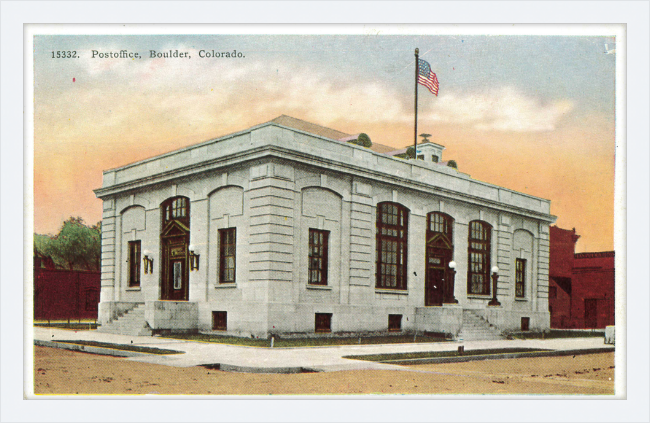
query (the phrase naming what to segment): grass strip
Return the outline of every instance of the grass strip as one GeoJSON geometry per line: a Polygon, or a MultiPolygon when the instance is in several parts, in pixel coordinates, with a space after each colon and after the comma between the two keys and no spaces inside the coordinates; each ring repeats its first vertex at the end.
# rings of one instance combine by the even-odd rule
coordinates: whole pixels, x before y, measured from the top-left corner
{"type": "Polygon", "coordinates": [[[86,330],[90,330],[97,329],[98,325],[95,323],[49,323],[51,324],[45,323],[35,323],[34,326],[41,327],[48,327],[60,329],[86,330]]]}
{"type": "MultiPolygon", "coordinates": [[[[293,338],[295,339],[283,338],[275,338],[273,346],[277,348],[298,347],[332,346],[343,345],[357,345],[403,343],[422,343],[445,342],[445,339],[435,336],[428,336],[396,335],[394,336],[347,337],[293,338]]],[[[235,345],[263,347],[269,347],[271,342],[270,339],[257,339],[240,337],[205,334],[170,334],[163,336],[167,338],[235,345]]]]}
{"type": "Polygon", "coordinates": [[[172,354],[183,354],[184,352],[180,351],[158,348],[137,346],[93,341],[76,340],[72,341],[61,341],[57,340],[56,343],[62,343],[95,347],[101,348],[105,348],[151,354],[163,355],[172,354]]]}
{"type": "Polygon", "coordinates": [[[420,352],[398,353],[383,354],[361,355],[353,355],[343,356],[343,358],[368,361],[383,362],[402,360],[428,358],[436,358],[459,357],[485,355],[506,354],[511,353],[534,352],[552,351],[547,349],[525,348],[504,348],[500,349],[487,349],[465,350],[462,354],[457,351],[432,351],[420,352]]]}
{"type": "Polygon", "coordinates": [[[600,337],[604,337],[604,330],[596,330],[592,331],[582,330],[561,330],[553,329],[548,332],[516,332],[511,334],[512,337],[516,339],[550,339],[573,338],[600,337]]]}

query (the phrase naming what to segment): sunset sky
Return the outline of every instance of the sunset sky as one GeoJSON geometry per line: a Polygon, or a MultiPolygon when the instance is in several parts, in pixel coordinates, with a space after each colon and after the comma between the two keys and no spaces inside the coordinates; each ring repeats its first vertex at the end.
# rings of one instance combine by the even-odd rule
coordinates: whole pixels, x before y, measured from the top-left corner
{"type": "Polygon", "coordinates": [[[433,134],[430,140],[445,146],[444,160],[455,159],[460,170],[473,178],[551,200],[551,213],[558,216],[557,225],[568,230],[574,227],[580,236],[577,252],[613,250],[614,246],[615,78],[616,54],[605,54],[605,44],[615,49],[615,38],[608,36],[385,35],[377,31],[364,35],[110,35],[37,35],[34,40],[34,232],[55,234],[68,216],[82,216],[89,224],[101,220],[101,203],[91,190],[101,186],[103,171],[265,122],[284,114],[350,133],[366,132],[374,142],[401,148],[413,142],[414,48],[420,48],[420,57],[429,62],[440,83],[439,98],[420,87],[418,132],[433,134]],[[142,59],[91,58],[93,49],[103,53],[124,50],[139,53],[142,59]],[[171,49],[189,53],[190,58],[150,59],[149,50],[163,52],[171,49]],[[243,53],[241,58],[199,58],[199,50],[243,53]],[[77,51],[78,59],[52,59],[52,51],[77,51]]]}

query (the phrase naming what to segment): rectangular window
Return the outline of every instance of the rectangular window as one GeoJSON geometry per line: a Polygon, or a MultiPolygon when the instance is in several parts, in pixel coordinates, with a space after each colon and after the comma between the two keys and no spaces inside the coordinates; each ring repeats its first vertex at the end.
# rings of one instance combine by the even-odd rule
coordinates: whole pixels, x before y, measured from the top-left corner
{"type": "Polygon", "coordinates": [[[528,317],[522,317],[521,320],[521,331],[529,331],[530,325],[530,318],[528,317]]]}
{"type": "Polygon", "coordinates": [[[516,297],[521,298],[525,298],[525,285],[526,263],[525,259],[516,258],[516,264],[515,271],[516,269],[515,288],[515,293],[516,297]]]}
{"type": "Polygon", "coordinates": [[[315,332],[331,332],[331,323],[332,313],[315,313],[315,332]]]}
{"type": "Polygon", "coordinates": [[[388,330],[391,331],[401,331],[401,327],[402,315],[393,314],[389,314],[388,319],[388,330]]]}
{"type": "Polygon", "coordinates": [[[396,203],[380,203],[377,208],[376,235],[377,260],[376,277],[376,288],[407,290],[407,253],[408,231],[408,209],[396,203]]]}
{"type": "Polygon", "coordinates": [[[468,294],[473,294],[490,295],[490,276],[489,272],[490,268],[491,227],[487,222],[477,221],[472,221],[469,226],[468,249],[468,273],[467,284],[468,294]]]}
{"type": "Polygon", "coordinates": [[[212,311],[212,330],[225,331],[227,330],[227,312],[223,311],[212,311]]]}
{"type": "Polygon", "coordinates": [[[140,285],[141,242],[142,241],[129,241],[128,244],[129,277],[128,282],[128,287],[139,287],[140,285]]]}
{"type": "Polygon", "coordinates": [[[328,253],[328,243],[329,231],[309,229],[309,250],[308,254],[309,258],[308,271],[309,272],[308,283],[316,285],[327,285],[328,253]]]}
{"type": "Polygon", "coordinates": [[[219,229],[220,246],[219,279],[219,283],[235,283],[235,273],[236,251],[236,228],[219,229]]]}

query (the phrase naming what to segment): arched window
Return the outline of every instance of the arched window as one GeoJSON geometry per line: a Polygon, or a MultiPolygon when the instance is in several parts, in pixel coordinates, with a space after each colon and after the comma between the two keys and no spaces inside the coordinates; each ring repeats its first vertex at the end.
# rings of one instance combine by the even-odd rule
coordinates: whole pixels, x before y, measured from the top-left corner
{"type": "MultiPolygon", "coordinates": [[[[453,245],[453,218],[445,213],[437,212],[432,212],[428,214],[428,224],[427,231],[431,235],[437,234],[441,235],[443,240],[451,246],[453,245]]],[[[429,236],[426,240],[429,241],[429,236]]]]}
{"type": "Polygon", "coordinates": [[[479,294],[490,295],[490,277],[489,273],[490,269],[491,233],[491,227],[487,222],[479,221],[472,221],[469,225],[468,250],[468,266],[467,289],[469,294],[479,294]]]}
{"type": "Polygon", "coordinates": [[[175,197],[167,200],[162,204],[162,211],[163,225],[173,220],[184,222],[189,222],[189,200],[185,197],[175,197]]]}
{"type": "Polygon", "coordinates": [[[377,263],[376,288],[407,290],[407,252],[408,230],[408,209],[401,205],[396,203],[384,202],[377,205],[376,233],[377,263]]]}

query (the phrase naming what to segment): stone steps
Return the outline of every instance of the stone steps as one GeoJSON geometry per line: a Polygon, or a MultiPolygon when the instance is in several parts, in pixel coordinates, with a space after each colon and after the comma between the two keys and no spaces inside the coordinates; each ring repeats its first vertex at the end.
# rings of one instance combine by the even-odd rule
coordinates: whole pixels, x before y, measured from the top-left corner
{"type": "Polygon", "coordinates": [[[123,315],[107,324],[101,326],[97,329],[99,332],[125,335],[144,336],[152,336],[152,331],[145,319],[145,312],[143,308],[139,308],[143,305],[138,303],[135,308],[124,313],[123,315]]]}
{"type": "Polygon", "coordinates": [[[463,310],[463,325],[457,339],[468,340],[497,340],[504,339],[504,337],[497,328],[489,323],[480,316],[469,310],[463,310]]]}

